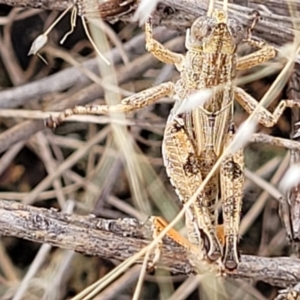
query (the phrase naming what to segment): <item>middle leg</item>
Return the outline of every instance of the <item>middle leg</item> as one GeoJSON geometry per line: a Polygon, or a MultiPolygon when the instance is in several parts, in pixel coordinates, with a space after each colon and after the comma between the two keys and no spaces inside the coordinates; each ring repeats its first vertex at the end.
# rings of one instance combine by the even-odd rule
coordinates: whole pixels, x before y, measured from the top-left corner
{"type": "MultiPolygon", "coordinates": [[[[264,107],[260,107],[257,114],[258,119],[259,123],[260,123],[266,127],[270,127],[274,126],[282,115],[284,111],[287,107],[291,108],[296,107],[300,107],[300,102],[293,100],[281,100],[277,107],[275,109],[273,113],[269,111],[264,107]]],[[[234,87],[234,97],[243,108],[250,114],[255,110],[259,102],[241,88],[237,87],[234,87]]]]}

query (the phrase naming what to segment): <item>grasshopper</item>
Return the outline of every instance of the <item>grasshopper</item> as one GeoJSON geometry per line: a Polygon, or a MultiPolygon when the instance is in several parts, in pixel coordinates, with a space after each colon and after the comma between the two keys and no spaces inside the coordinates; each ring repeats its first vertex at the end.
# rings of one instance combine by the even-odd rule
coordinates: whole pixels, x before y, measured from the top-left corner
{"type": "Polygon", "coordinates": [[[300,300],[300,287],[298,283],[295,287],[286,289],[284,290],[279,291],[279,293],[275,299],[276,300],[300,300]]]}
{"type": "MultiPolygon", "coordinates": [[[[79,114],[103,114],[127,112],[143,108],[156,102],[163,97],[173,97],[176,101],[167,122],[163,140],[162,153],[167,173],[183,205],[190,199],[228,145],[232,141],[235,131],[233,120],[235,99],[250,115],[257,106],[258,102],[243,90],[233,85],[237,70],[248,69],[270,60],[276,56],[276,50],[271,46],[252,38],[251,33],[257,19],[253,23],[246,34],[241,24],[235,19],[228,17],[226,0],[223,9],[215,9],[211,4],[207,16],[196,19],[186,35],[187,55],[171,52],[152,37],[151,17],[145,25],[146,49],[152,53],[156,58],[165,63],[174,64],[180,74],[180,78],[176,83],[166,82],[138,93],[122,100],[121,104],[112,106],[104,105],[99,106],[95,105],[81,106],[66,110],[56,118],[49,117],[46,121],[47,127],[56,127],[70,115],[79,114]],[[197,98],[197,92],[204,90],[210,91],[210,95],[207,100],[188,111],[182,111],[182,107],[189,104],[197,98]],[[244,57],[237,58],[237,46],[244,42],[259,50],[244,57]]],[[[238,236],[243,194],[244,174],[243,176],[244,162],[243,148],[223,159],[219,172],[213,176],[186,213],[186,224],[188,231],[188,241],[199,248],[199,252],[204,251],[206,259],[213,262],[222,259],[223,266],[230,271],[235,270],[239,264],[238,236]],[[222,202],[223,218],[224,223],[222,227],[217,227],[217,211],[216,206],[219,200],[222,202]]],[[[270,127],[276,124],[286,107],[300,106],[297,102],[290,100],[282,100],[272,114],[266,108],[261,107],[257,115],[259,122],[264,125],[270,127]]],[[[158,221],[156,230],[161,230],[162,223],[158,221]]],[[[182,245],[188,247],[184,241],[182,245]]]]}

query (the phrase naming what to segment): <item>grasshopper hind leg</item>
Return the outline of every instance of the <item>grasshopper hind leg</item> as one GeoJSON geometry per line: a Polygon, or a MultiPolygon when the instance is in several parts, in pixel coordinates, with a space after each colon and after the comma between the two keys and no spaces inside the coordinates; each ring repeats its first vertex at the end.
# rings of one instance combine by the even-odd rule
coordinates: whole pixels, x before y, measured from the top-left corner
{"type": "MultiPolygon", "coordinates": [[[[221,192],[224,226],[224,236],[223,261],[225,268],[230,271],[236,269],[240,261],[240,256],[238,248],[239,227],[243,196],[244,174],[244,157],[243,150],[241,149],[227,156],[222,163],[220,171],[221,192]]],[[[228,136],[227,145],[229,144],[233,137],[233,127],[228,136]]]]}
{"type": "MultiPolygon", "coordinates": [[[[194,194],[197,190],[203,179],[203,165],[204,163],[196,153],[194,146],[185,128],[185,123],[181,116],[171,117],[166,127],[163,144],[163,156],[168,176],[178,195],[184,205],[194,194]]],[[[190,210],[192,213],[192,221],[197,228],[198,234],[203,241],[206,254],[208,259],[212,261],[219,259],[222,254],[222,248],[216,234],[215,205],[214,192],[213,192],[215,184],[213,179],[202,192],[198,194],[195,203],[191,205],[190,210]]],[[[189,237],[192,241],[195,237],[189,237]]],[[[202,241],[200,241],[196,244],[200,245],[202,241]]]]}

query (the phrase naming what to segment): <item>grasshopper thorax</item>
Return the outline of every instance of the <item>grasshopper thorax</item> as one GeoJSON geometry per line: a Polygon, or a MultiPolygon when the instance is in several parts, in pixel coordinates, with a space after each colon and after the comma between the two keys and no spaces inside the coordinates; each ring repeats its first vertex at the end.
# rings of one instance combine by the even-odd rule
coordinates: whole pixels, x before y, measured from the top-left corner
{"type": "Polygon", "coordinates": [[[195,20],[191,28],[187,33],[186,38],[186,49],[191,50],[198,51],[202,53],[213,54],[220,54],[231,55],[235,53],[237,46],[242,40],[244,36],[244,31],[242,26],[238,20],[231,18],[227,18],[227,14],[221,10],[216,10],[212,16],[207,16],[201,17],[195,20]]]}

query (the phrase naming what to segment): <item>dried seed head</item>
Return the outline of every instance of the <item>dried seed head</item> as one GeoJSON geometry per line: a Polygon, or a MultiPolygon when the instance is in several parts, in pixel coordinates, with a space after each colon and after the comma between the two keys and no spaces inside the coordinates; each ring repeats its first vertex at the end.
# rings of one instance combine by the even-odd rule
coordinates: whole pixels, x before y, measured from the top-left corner
{"type": "Polygon", "coordinates": [[[36,55],[41,48],[47,43],[48,39],[48,38],[45,34],[41,34],[34,40],[28,53],[28,55],[36,55]]]}
{"type": "Polygon", "coordinates": [[[48,35],[50,32],[62,18],[66,15],[69,10],[73,8],[73,12],[75,10],[75,19],[76,17],[76,8],[72,5],[68,6],[63,12],[50,26],[45,32],[37,37],[34,41],[32,45],[28,54],[29,55],[33,54],[36,55],[39,50],[47,43],[48,39],[48,35]]]}

